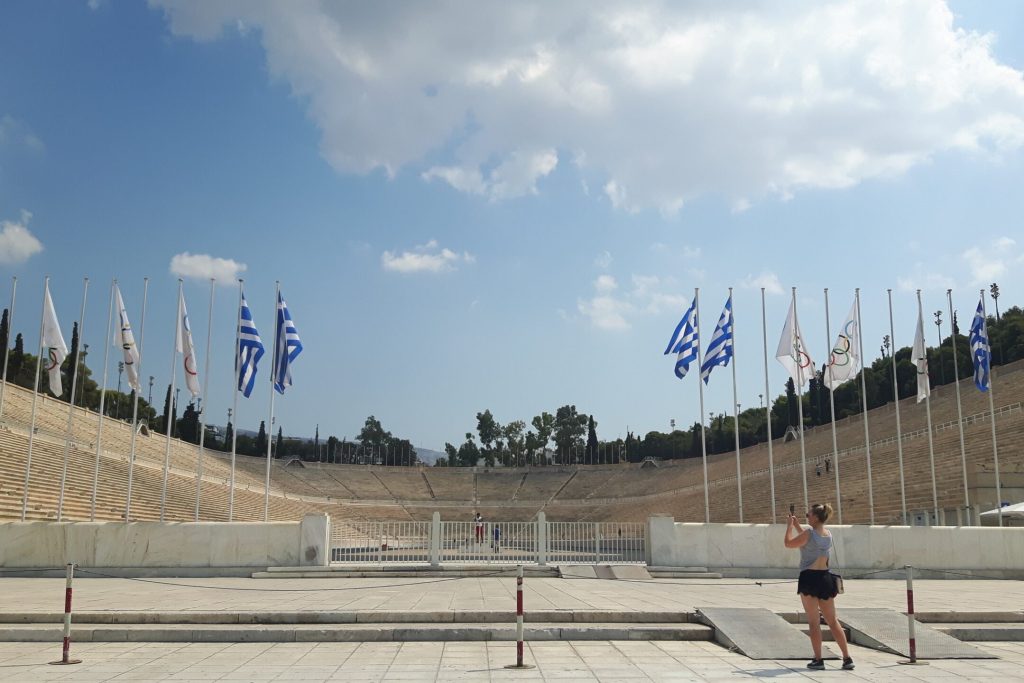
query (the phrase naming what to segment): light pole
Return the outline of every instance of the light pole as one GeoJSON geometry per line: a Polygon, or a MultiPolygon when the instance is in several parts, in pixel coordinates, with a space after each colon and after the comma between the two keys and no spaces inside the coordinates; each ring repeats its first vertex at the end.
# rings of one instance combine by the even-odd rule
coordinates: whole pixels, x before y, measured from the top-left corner
{"type": "Polygon", "coordinates": [[[890,335],[883,335],[883,356],[888,356],[891,344],[891,340],[890,335]]]}
{"type": "Polygon", "coordinates": [[[79,403],[84,405],[84,399],[85,379],[84,374],[85,360],[88,354],[89,344],[84,342],[83,346],[83,350],[81,354],[79,370],[79,374],[82,378],[79,395],[79,403]]]}
{"type": "Polygon", "coordinates": [[[122,376],[125,366],[123,361],[118,361],[118,381],[117,396],[116,419],[120,419],[121,415],[122,395],[121,397],[122,376]]]}
{"type": "Polygon", "coordinates": [[[941,308],[933,313],[938,334],[939,341],[938,352],[938,363],[940,372],[941,384],[945,384],[944,370],[941,353],[942,349],[942,334],[941,336],[942,313],[941,308]]]}
{"type": "Polygon", "coordinates": [[[997,283],[992,283],[990,286],[990,293],[993,299],[996,311],[997,318],[997,322],[1001,321],[998,304],[998,299],[1000,295],[999,287],[997,283]]]}
{"type": "Polygon", "coordinates": [[[155,377],[151,375],[148,382],[148,392],[147,403],[152,407],[152,392],[153,386],[155,379],[155,377]]]}

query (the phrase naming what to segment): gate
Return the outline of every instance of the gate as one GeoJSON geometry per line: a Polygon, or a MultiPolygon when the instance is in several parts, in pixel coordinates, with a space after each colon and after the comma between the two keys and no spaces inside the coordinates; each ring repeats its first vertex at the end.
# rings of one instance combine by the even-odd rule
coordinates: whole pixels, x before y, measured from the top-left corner
{"type": "Polygon", "coordinates": [[[485,522],[478,528],[475,522],[441,521],[436,512],[433,522],[382,521],[378,522],[342,522],[331,519],[331,563],[380,566],[451,565],[590,564],[645,564],[646,524],[633,522],[547,522],[542,512],[533,522],[485,522]]]}

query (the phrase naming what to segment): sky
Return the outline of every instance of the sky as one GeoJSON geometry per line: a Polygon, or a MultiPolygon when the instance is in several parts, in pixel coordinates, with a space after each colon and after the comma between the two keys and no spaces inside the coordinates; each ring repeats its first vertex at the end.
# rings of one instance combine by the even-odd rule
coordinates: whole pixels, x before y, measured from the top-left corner
{"type": "MultiPolygon", "coordinates": [[[[983,286],[999,282],[1003,307],[1022,302],[1024,254],[1024,5],[1008,0],[980,3],[909,0],[902,2],[498,2],[366,3],[159,0],[13,1],[0,6],[0,270],[6,301],[11,277],[18,277],[14,329],[35,345],[45,275],[66,337],[80,312],[84,277],[90,277],[84,331],[94,376],[100,379],[110,282],[117,277],[136,333],[140,336],[143,278],[149,278],[141,371],[162,398],[171,372],[178,277],[182,277],[202,378],[211,337],[208,420],[223,425],[232,402],[232,353],[240,276],[259,331],[270,342],[277,280],[305,347],[293,365],[293,386],[275,401],[276,420],[286,435],[354,437],[371,413],[396,435],[433,450],[462,440],[484,408],[504,423],[570,404],[595,417],[601,439],[692,424],[699,418],[695,372],[680,382],[662,351],[698,287],[706,335],[733,287],[738,403],[751,408],[765,391],[760,288],[765,287],[769,394],[781,394],[786,375],[774,355],[794,286],[802,329],[816,363],[827,357],[824,289],[828,287],[832,335],[861,288],[865,353],[873,359],[888,328],[887,288],[892,290],[896,345],[912,343],[920,287],[927,325],[950,287],[965,329],[983,286]],[[212,329],[208,324],[211,276],[215,279],[212,329]]],[[[239,402],[239,426],[253,429],[269,415],[269,354],[252,397],[239,402]]],[[[730,372],[719,368],[705,390],[708,413],[732,412],[730,372]]],[[[107,381],[116,385],[116,354],[107,381]]]]}

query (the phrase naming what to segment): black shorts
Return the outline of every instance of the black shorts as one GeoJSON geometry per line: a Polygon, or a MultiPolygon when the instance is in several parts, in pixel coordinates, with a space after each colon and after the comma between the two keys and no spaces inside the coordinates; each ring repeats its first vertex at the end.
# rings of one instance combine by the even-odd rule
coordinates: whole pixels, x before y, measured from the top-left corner
{"type": "Polygon", "coordinates": [[[801,571],[799,575],[797,593],[803,595],[814,597],[823,600],[833,599],[838,593],[836,582],[829,570],[808,570],[801,571]]]}

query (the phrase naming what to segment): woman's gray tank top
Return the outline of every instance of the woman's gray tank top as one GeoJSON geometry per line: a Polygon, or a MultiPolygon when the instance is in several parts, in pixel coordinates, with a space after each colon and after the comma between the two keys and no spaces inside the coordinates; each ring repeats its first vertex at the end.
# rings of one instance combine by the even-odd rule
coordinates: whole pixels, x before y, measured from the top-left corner
{"type": "Polygon", "coordinates": [[[801,556],[799,569],[802,571],[811,567],[819,557],[827,557],[832,546],[832,539],[831,535],[824,535],[818,534],[811,526],[807,543],[800,547],[801,556]]]}

